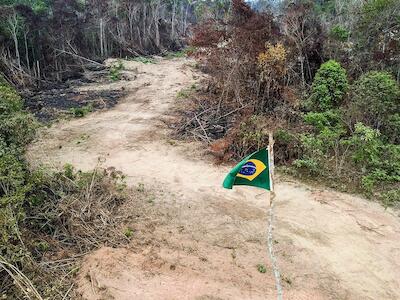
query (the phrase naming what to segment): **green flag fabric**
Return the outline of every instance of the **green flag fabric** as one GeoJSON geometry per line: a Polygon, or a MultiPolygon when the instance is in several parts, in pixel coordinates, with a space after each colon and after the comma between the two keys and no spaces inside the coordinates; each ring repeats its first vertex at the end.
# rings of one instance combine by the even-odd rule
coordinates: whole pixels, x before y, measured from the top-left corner
{"type": "Polygon", "coordinates": [[[270,173],[269,158],[269,152],[267,149],[263,149],[248,156],[244,159],[232,169],[226,177],[223,183],[223,187],[227,189],[231,189],[235,185],[242,185],[253,186],[261,188],[268,190],[272,190],[272,185],[270,173]]]}

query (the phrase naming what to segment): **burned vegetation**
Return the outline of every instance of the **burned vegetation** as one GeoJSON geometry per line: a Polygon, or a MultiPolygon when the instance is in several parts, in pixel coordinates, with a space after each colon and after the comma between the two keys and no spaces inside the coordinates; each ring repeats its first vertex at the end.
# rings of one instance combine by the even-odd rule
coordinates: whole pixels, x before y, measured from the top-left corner
{"type": "MultiPolygon", "coordinates": [[[[281,29],[272,13],[262,13],[253,11],[249,6],[240,1],[232,1],[232,16],[227,20],[214,20],[198,26],[194,30],[193,38],[191,42],[198,49],[193,55],[198,61],[200,69],[209,75],[208,79],[203,82],[203,91],[192,96],[191,110],[185,110],[181,112],[186,116],[182,119],[182,123],[178,128],[178,135],[188,136],[192,135],[209,143],[214,154],[223,161],[241,158],[244,154],[255,150],[265,144],[268,131],[302,124],[300,115],[296,108],[298,104],[297,97],[298,89],[288,84],[290,58],[281,29]]],[[[288,161],[292,158],[290,154],[284,156],[278,153],[279,160],[288,161]]],[[[302,129],[300,125],[298,132],[302,129]]]]}
{"type": "Polygon", "coordinates": [[[176,136],[204,141],[219,163],[239,160],[246,155],[268,145],[268,134],[274,131],[276,162],[286,171],[299,177],[321,181],[337,188],[360,192],[381,202],[386,206],[398,206],[400,202],[399,178],[400,174],[399,118],[400,94],[398,70],[392,63],[399,60],[399,25],[393,22],[393,12],[399,9],[398,2],[388,1],[381,5],[376,1],[371,0],[364,4],[350,3],[339,17],[331,14],[324,5],[296,1],[278,8],[279,13],[253,10],[245,1],[232,0],[230,14],[223,18],[211,18],[195,27],[190,44],[197,49],[191,54],[197,61],[198,67],[208,75],[201,88],[194,91],[183,101],[179,101],[181,119],[175,127],[176,136]],[[379,28],[366,24],[373,16],[383,18],[379,28]],[[385,37],[385,41],[373,38],[364,40],[372,32],[378,32],[385,37]]]}

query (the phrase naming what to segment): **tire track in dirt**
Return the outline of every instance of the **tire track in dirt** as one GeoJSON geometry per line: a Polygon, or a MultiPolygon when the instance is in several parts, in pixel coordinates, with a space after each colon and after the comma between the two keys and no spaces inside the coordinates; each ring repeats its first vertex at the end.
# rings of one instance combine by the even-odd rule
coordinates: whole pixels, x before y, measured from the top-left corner
{"type": "MultiPolygon", "coordinates": [[[[176,101],[175,96],[179,90],[194,83],[199,75],[189,66],[190,60],[174,59],[146,65],[134,62],[123,62],[127,71],[137,73],[136,79],[101,85],[89,85],[78,88],[83,90],[124,88],[128,95],[123,101],[111,110],[93,113],[85,118],[61,123],[43,131],[40,138],[30,149],[30,161],[59,165],[70,163],[84,170],[92,169],[101,161],[103,166],[113,166],[128,175],[128,183],[133,185],[142,182],[147,187],[164,191],[153,204],[162,213],[148,216],[159,221],[150,234],[140,234],[131,242],[131,247],[118,249],[102,248],[87,256],[84,262],[77,282],[78,290],[84,299],[275,299],[274,283],[266,249],[267,194],[257,189],[239,187],[231,191],[222,190],[221,183],[229,167],[214,166],[204,157],[204,146],[200,144],[171,141],[168,130],[162,121],[176,101]],[[256,266],[262,262],[267,266],[267,274],[258,273],[256,266]]],[[[285,299],[400,299],[400,220],[393,212],[385,210],[379,205],[354,196],[327,190],[320,190],[279,178],[277,188],[275,246],[283,278],[285,299]]]]}

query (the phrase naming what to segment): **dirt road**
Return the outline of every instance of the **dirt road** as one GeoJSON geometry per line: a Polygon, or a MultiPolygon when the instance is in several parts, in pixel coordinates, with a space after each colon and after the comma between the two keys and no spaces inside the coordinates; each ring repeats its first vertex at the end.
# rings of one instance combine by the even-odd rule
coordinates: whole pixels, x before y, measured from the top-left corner
{"type": "MultiPolygon", "coordinates": [[[[194,83],[199,75],[189,66],[190,60],[174,59],[146,65],[134,62],[124,62],[125,68],[137,79],[100,85],[87,85],[79,89],[106,89],[124,87],[128,96],[112,110],[93,113],[84,118],[59,123],[46,130],[30,150],[31,161],[50,162],[57,165],[70,163],[82,169],[93,169],[99,160],[103,166],[112,166],[124,172],[132,185],[141,182],[144,186],[160,191],[151,205],[162,213],[150,232],[138,224],[136,230],[137,236],[132,242],[132,247],[112,249],[104,247],[85,257],[76,286],[84,299],[275,299],[274,283],[266,248],[267,194],[260,190],[249,188],[237,188],[232,191],[222,190],[221,183],[229,168],[212,165],[204,156],[204,145],[172,141],[164,122],[179,90],[194,83]],[[267,273],[260,273],[257,269],[258,264],[266,265],[267,273]]],[[[400,218],[390,211],[386,211],[379,205],[357,197],[328,190],[315,189],[302,184],[278,178],[277,191],[275,245],[283,280],[285,299],[400,299],[400,218]]]]}

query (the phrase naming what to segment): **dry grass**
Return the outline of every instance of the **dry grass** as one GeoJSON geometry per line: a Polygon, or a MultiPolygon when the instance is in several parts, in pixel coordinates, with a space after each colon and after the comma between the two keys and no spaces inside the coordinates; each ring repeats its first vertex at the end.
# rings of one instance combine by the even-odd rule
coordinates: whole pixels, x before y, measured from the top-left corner
{"type": "Polygon", "coordinates": [[[91,172],[77,172],[70,166],[66,166],[62,172],[45,172],[40,181],[38,194],[42,199],[28,210],[26,221],[27,228],[22,228],[24,243],[31,254],[27,258],[25,263],[20,266],[13,265],[0,255],[0,272],[5,275],[1,283],[2,297],[36,299],[76,299],[73,281],[78,271],[83,256],[93,250],[105,246],[117,247],[127,245],[132,238],[131,229],[126,225],[136,221],[134,216],[140,212],[148,199],[154,199],[154,195],[142,186],[135,189],[127,189],[124,181],[125,176],[113,168],[103,169],[97,168],[91,172]]]}

